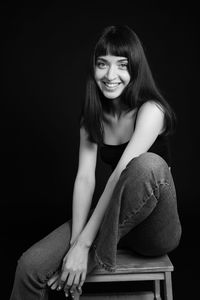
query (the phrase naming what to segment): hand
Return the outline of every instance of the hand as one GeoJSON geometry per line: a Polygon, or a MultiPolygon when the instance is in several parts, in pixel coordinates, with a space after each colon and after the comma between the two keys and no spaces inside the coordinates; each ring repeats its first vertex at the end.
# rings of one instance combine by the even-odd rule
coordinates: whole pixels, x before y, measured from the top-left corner
{"type": "Polygon", "coordinates": [[[65,295],[68,296],[70,290],[71,295],[72,295],[77,291],[80,293],[86,277],[87,271],[88,260],[89,248],[82,243],[78,241],[76,241],[71,247],[65,256],[63,260],[63,263],[59,280],[56,279],[58,283],[58,288],[56,288],[64,289],[65,295]]]}
{"type": "MultiPolygon", "coordinates": [[[[47,283],[49,287],[53,290],[57,289],[58,291],[62,289],[57,287],[59,287],[59,281],[61,274],[61,272],[56,272],[48,281],[47,283]]],[[[72,296],[73,299],[74,297],[74,300],[79,300],[80,296],[82,293],[82,289],[80,288],[75,289],[75,287],[71,293],[71,289],[70,291],[72,296]]]]}

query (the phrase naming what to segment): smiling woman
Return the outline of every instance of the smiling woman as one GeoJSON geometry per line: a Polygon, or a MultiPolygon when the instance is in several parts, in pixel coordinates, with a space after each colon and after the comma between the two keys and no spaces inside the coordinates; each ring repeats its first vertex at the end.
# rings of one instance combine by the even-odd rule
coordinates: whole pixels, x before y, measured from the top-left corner
{"type": "Polygon", "coordinates": [[[109,99],[114,99],[120,96],[125,88],[128,84],[130,81],[130,75],[128,71],[128,59],[125,57],[118,57],[110,55],[106,55],[108,56],[101,56],[97,58],[97,60],[95,68],[95,79],[98,86],[105,97],[109,99]]]}
{"type": "Polygon", "coordinates": [[[49,288],[65,291],[65,295],[80,293],[87,274],[97,265],[112,271],[116,266],[116,259],[117,247],[122,247],[146,256],[155,256],[165,254],[173,250],[178,246],[181,235],[181,226],[178,213],[175,188],[170,168],[171,163],[169,153],[168,135],[173,132],[174,116],[172,109],[157,88],[148,64],[140,41],[136,34],[127,26],[110,26],[104,30],[97,42],[93,52],[87,82],[86,95],[80,118],[80,141],[78,169],[74,184],[72,220],[68,221],[26,251],[19,260],[12,293],[10,300],[39,300],[48,298],[49,288]],[[111,166],[112,172],[94,210],[90,210],[96,183],[95,173],[96,169],[98,148],[102,159],[111,166]]]}

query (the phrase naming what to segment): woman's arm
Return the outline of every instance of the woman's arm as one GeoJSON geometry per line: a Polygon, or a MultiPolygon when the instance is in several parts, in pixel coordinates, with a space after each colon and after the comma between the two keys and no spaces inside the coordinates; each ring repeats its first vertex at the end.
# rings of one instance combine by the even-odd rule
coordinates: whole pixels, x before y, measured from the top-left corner
{"type": "Polygon", "coordinates": [[[80,130],[80,137],[79,158],[79,162],[77,174],[74,185],[73,195],[72,218],[72,234],[70,244],[72,245],[77,238],[84,227],[87,220],[88,214],[90,209],[94,191],[95,189],[95,173],[97,153],[97,145],[88,141],[87,134],[83,127],[80,130]]]}
{"type": "Polygon", "coordinates": [[[79,235],[80,233],[83,229],[86,223],[88,215],[91,205],[93,195],[95,187],[95,182],[91,181],[86,178],[82,178],[76,177],[76,179],[74,185],[73,197],[72,218],[72,234],[70,242],[71,246],[72,245],[79,235]]]}
{"type": "Polygon", "coordinates": [[[78,243],[82,244],[88,248],[90,248],[94,240],[98,230],[102,222],[102,220],[109,202],[118,179],[118,178],[115,173],[112,173],[99,200],[91,217],[83,230],[78,238],[78,243]]]}
{"type": "Polygon", "coordinates": [[[103,193],[99,200],[97,205],[92,215],[87,224],[78,238],[79,242],[87,247],[91,246],[94,240],[99,228],[116,184],[119,178],[121,173],[131,159],[140,155],[148,150],[154,142],[159,134],[163,131],[164,125],[164,114],[161,108],[154,102],[149,101],[142,105],[142,106],[138,112],[136,125],[135,130],[129,143],[123,153],[114,171],[111,175],[107,183],[103,193]]]}
{"type": "MultiPolygon", "coordinates": [[[[63,266],[61,270],[52,275],[48,281],[48,285],[51,286],[51,289],[59,289],[59,281],[61,286],[63,287],[67,277],[68,271],[71,268],[67,264],[69,256],[76,243],[78,237],[80,233],[83,229],[86,223],[92,200],[95,187],[95,174],[97,154],[97,145],[88,141],[88,137],[86,131],[81,127],[80,132],[79,160],[77,173],[74,185],[73,196],[72,219],[72,233],[70,243],[70,248],[63,260],[63,266]]],[[[69,263],[72,263],[74,269],[74,262],[78,263],[78,267],[81,268],[81,264],[78,260],[83,253],[82,248],[80,253],[78,252],[77,256],[73,254],[74,260],[69,259],[69,263]]],[[[84,253],[84,258],[87,257],[87,250],[85,255],[84,253]]],[[[87,269],[87,262],[85,267],[87,269]]]]}

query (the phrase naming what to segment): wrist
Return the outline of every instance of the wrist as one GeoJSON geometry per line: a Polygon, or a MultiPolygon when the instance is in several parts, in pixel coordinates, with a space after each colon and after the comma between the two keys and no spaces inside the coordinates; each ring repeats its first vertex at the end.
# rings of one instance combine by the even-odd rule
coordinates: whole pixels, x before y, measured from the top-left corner
{"type": "Polygon", "coordinates": [[[73,233],[70,240],[70,246],[74,246],[72,245],[75,244],[77,241],[79,237],[80,233],[81,232],[75,232],[77,233],[73,233]]]}
{"type": "Polygon", "coordinates": [[[77,240],[77,243],[81,246],[85,248],[91,249],[90,248],[92,244],[91,242],[87,240],[84,236],[80,235],[77,240]]]}

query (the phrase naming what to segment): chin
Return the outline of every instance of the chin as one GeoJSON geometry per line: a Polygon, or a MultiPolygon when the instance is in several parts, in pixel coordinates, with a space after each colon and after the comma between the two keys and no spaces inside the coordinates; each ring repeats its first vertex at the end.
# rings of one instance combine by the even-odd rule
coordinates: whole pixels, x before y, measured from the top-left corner
{"type": "Polygon", "coordinates": [[[114,99],[112,100],[119,98],[121,94],[122,93],[109,93],[105,92],[103,93],[104,97],[108,98],[106,99],[112,99],[110,100],[114,99]]]}

